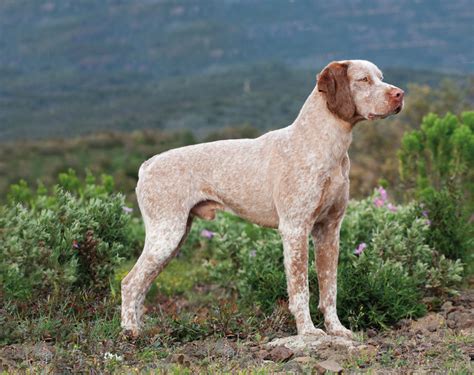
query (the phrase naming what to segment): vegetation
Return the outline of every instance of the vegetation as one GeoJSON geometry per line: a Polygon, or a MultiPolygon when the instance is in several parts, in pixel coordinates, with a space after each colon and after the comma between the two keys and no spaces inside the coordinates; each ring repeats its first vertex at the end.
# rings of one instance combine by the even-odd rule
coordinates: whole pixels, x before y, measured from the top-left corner
{"type": "Polygon", "coordinates": [[[474,112],[463,112],[459,118],[449,112],[442,119],[433,113],[423,118],[420,129],[406,133],[402,140],[402,145],[399,152],[401,177],[408,187],[414,189],[416,196],[421,197],[428,195],[437,190],[456,187],[469,203],[474,195],[474,172],[472,168],[474,161],[474,112]]]}
{"type": "MultiPolygon", "coordinates": [[[[0,335],[0,360],[16,347],[25,359],[20,365],[16,358],[7,368],[35,370],[47,363],[47,369],[58,372],[100,370],[109,372],[159,368],[164,371],[185,371],[186,360],[175,356],[186,344],[240,340],[258,345],[270,337],[295,333],[295,326],[286,304],[286,289],[280,240],[276,231],[261,228],[226,214],[219,215],[215,222],[196,221],[191,234],[177,258],[161,273],[147,297],[144,335],[132,344],[120,335],[120,280],[125,276],[143,247],[144,229],[133,197],[138,167],[145,159],[171,148],[224,138],[255,137],[268,128],[289,124],[309,89],[313,73],[291,71],[280,65],[263,65],[247,71],[251,82],[243,84],[241,73],[213,74],[214,81],[200,77],[165,81],[158,90],[174,93],[180,105],[164,101],[159,104],[164,123],[146,122],[147,126],[160,129],[97,133],[74,138],[0,143],[0,335]],[[183,113],[192,114],[180,123],[184,128],[195,121],[212,125],[195,131],[166,131],[168,121],[183,113]],[[230,126],[217,129],[211,126],[223,120],[230,126]],[[251,125],[239,117],[242,112],[252,120],[251,125]],[[221,97],[220,90],[229,91],[229,98],[221,97]],[[186,83],[188,90],[179,89],[186,83]]],[[[474,269],[472,231],[472,121],[473,81],[444,81],[440,87],[412,84],[403,113],[382,123],[363,123],[356,126],[352,150],[351,195],[359,199],[351,202],[342,227],[338,298],[339,314],[344,323],[357,331],[388,330],[405,318],[416,318],[441,306],[446,299],[456,295],[461,284],[467,282],[474,269]],[[386,189],[393,198],[389,203],[386,189]],[[400,156],[400,169],[395,155],[400,156]]],[[[317,280],[313,260],[310,265],[311,310],[315,323],[323,324],[317,308],[317,280]]],[[[259,369],[257,361],[247,366],[202,364],[210,372],[240,368],[259,369]]],[[[458,337],[451,338],[447,347],[451,360],[459,360],[458,337]]],[[[391,71],[396,80],[407,80],[406,72],[391,71]]],[[[420,82],[427,83],[438,78],[427,73],[420,82]]]]}
{"type": "Polygon", "coordinates": [[[7,302],[31,302],[41,298],[57,299],[72,292],[77,293],[87,290],[92,290],[99,295],[103,294],[108,295],[115,268],[124,255],[130,253],[130,249],[133,245],[130,228],[132,224],[123,196],[112,193],[113,183],[109,176],[103,176],[102,183],[97,185],[94,178],[89,173],[86,184],[82,185],[72,171],[59,176],[60,184],[56,185],[50,195],[44,187],[33,193],[24,182],[12,186],[9,204],[2,207],[0,222],[0,246],[2,258],[0,265],[0,293],[7,302]]]}
{"type": "MultiPolygon", "coordinates": [[[[11,187],[9,202],[1,207],[0,232],[0,285],[2,334],[0,342],[11,347],[18,343],[35,348],[43,341],[55,344],[53,350],[34,356],[50,355],[48,369],[55,370],[100,368],[106,370],[151,366],[172,353],[184,343],[210,338],[237,337],[260,341],[262,336],[278,330],[282,334],[294,333],[295,327],[287,307],[281,243],[276,231],[262,228],[226,214],[219,215],[215,222],[197,221],[181,253],[158,278],[147,298],[151,307],[145,317],[145,333],[132,348],[125,339],[117,339],[120,333],[119,282],[134,263],[133,259],[143,244],[142,222],[132,216],[122,197],[113,192],[113,179],[103,175],[99,184],[90,173],[84,180],[78,179],[73,171],[59,175],[58,184],[53,188],[33,191],[23,182],[11,187]],[[182,302],[187,308],[177,308],[182,302]],[[159,304],[164,310],[154,309],[159,304]]],[[[416,202],[398,206],[388,201],[385,190],[379,187],[370,198],[351,202],[342,228],[338,299],[339,313],[344,323],[353,329],[386,328],[403,318],[420,317],[426,312],[425,297],[445,298],[461,282],[462,266],[459,260],[449,260],[428,243],[433,229],[423,210],[416,202]]],[[[310,266],[311,306],[314,320],[321,325],[321,317],[317,309],[317,281],[313,261],[310,266]]],[[[460,217],[448,216],[442,220],[451,220],[450,227],[458,226],[460,217]]],[[[173,369],[163,361],[163,370],[173,369]]]]}
{"type": "MultiPolygon", "coordinates": [[[[72,138],[62,138],[32,141],[20,141],[0,144],[0,201],[5,200],[9,186],[23,178],[29,185],[35,185],[39,178],[46,186],[51,186],[59,172],[72,168],[82,176],[85,169],[90,169],[96,176],[103,173],[112,175],[120,189],[131,202],[135,202],[134,193],[139,165],[148,158],[168,149],[203,141],[241,137],[254,137],[261,134],[262,130],[259,116],[270,113],[280,119],[272,122],[265,122],[265,126],[279,127],[290,124],[311,87],[303,90],[300,88],[314,79],[312,74],[282,85],[288,86],[284,91],[292,101],[291,110],[286,114],[288,122],[283,122],[284,95],[280,94],[279,90],[274,91],[273,82],[279,85],[280,79],[270,71],[258,71],[261,89],[255,88],[255,98],[249,98],[245,104],[246,111],[257,111],[247,118],[252,119],[251,125],[232,121],[233,126],[211,130],[199,136],[190,131],[138,130],[129,133],[121,132],[107,132],[72,138]],[[276,106],[274,110],[268,107],[269,102],[276,106]],[[290,90],[302,90],[299,94],[290,90]],[[266,110],[257,108],[261,104],[266,110]]],[[[474,97],[470,91],[474,85],[466,86],[447,81],[441,85],[451,86],[450,95],[440,95],[436,87],[411,85],[404,111],[395,117],[378,122],[364,122],[357,125],[354,131],[354,140],[350,150],[351,162],[351,196],[357,198],[367,197],[380,182],[381,177],[386,181],[392,195],[399,201],[403,198],[399,193],[404,190],[398,173],[397,152],[404,132],[418,128],[419,122],[425,113],[421,111],[427,109],[443,117],[449,104],[456,101],[456,115],[473,107],[474,97]]],[[[224,105],[233,105],[237,114],[240,99],[247,100],[239,97],[224,105]]],[[[197,100],[185,99],[190,103],[195,103],[206,96],[202,95],[197,100]]],[[[199,88],[203,89],[208,82],[201,80],[199,88]]],[[[214,112],[215,108],[205,109],[196,104],[201,110],[214,112]]],[[[236,87],[229,87],[229,92],[237,91],[236,87]]],[[[221,96],[218,92],[214,92],[213,98],[221,96]]],[[[293,74],[283,75],[292,79],[293,74]]]]}
{"type": "MultiPolygon", "coordinates": [[[[416,205],[396,206],[383,200],[378,193],[362,201],[351,201],[341,231],[341,251],[338,275],[339,279],[338,302],[341,320],[355,329],[363,329],[369,327],[385,327],[407,317],[417,317],[423,315],[425,308],[421,302],[422,296],[446,294],[461,281],[462,267],[460,261],[447,260],[444,255],[436,253],[428,244],[430,229],[427,220],[416,205]]],[[[246,306],[259,307],[266,313],[271,313],[279,300],[286,300],[286,281],[283,266],[283,252],[279,234],[275,231],[258,227],[235,218],[224,216],[211,226],[222,235],[216,235],[211,247],[215,253],[209,264],[211,277],[220,284],[235,289],[242,304],[246,306]]],[[[315,319],[321,323],[321,317],[317,311],[317,281],[314,262],[311,262],[309,274],[312,298],[311,305],[315,319]]],[[[386,191],[381,188],[384,196],[386,191]]]]}
{"type": "Polygon", "coordinates": [[[440,81],[442,75],[430,73],[433,69],[458,72],[458,81],[465,82],[465,74],[472,73],[470,39],[458,36],[471,34],[470,19],[464,16],[472,9],[468,1],[452,6],[439,1],[435,3],[415,3],[404,0],[401,6],[410,16],[401,15],[398,9],[385,3],[338,2],[333,4],[303,1],[276,0],[269,4],[244,1],[212,1],[207,4],[194,0],[181,3],[174,1],[137,1],[49,0],[42,3],[19,0],[3,0],[0,4],[0,28],[4,34],[0,59],[0,86],[2,90],[1,140],[31,138],[67,137],[98,131],[128,131],[147,128],[207,130],[249,122],[259,129],[277,128],[292,121],[302,101],[312,88],[317,71],[330,60],[363,56],[383,67],[409,67],[417,70],[384,72],[390,82],[405,87],[405,82],[431,83],[440,81]],[[282,64],[288,64],[302,70],[293,70],[282,64]]]}
{"type": "Polygon", "coordinates": [[[458,117],[449,113],[441,118],[433,113],[424,117],[420,129],[408,132],[404,135],[399,153],[401,178],[405,187],[405,196],[419,199],[423,207],[423,212],[430,217],[430,229],[429,244],[450,259],[460,259],[467,264],[469,269],[473,267],[474,257],[472,251],[474,245],[473,238],[473,230],[470,217],[474,208],[474,174],[473,170],[474,158],[474,112],[464,112],[458,117]]]}

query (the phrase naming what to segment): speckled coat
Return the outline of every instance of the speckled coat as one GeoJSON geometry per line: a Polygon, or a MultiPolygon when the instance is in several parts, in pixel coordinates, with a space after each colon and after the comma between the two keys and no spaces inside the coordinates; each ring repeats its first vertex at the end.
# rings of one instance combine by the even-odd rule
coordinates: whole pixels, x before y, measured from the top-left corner
{"type": "Polygon", "coordinates": [[[175,149],[153,157],[141,165],[136,192],[146,231],[145,247],[137,263],[122,282],[122,326],[128,334],[138,335],[145,295],[154,279],[176,253],[189,231],[194,215],[212,221],[217,210],[226,210],[259,225],[278,229],[282,237],[290,310],[295,318],[298,334],[326,334],[312,324],[309,311],[308,271],[308,237],[312,234],[316,249],[316,263],[319,285],[319,307],[324,315],[326,330],[329,334],[350,337],[352,333],[339,322],[336,310],[337,271],[340,226],[348,202],[350,164],[347,152],[352,139],[352,128],[358,121],[385,117],[400,111],[403,105],[403,91],[383,82],[380,70],[370,62],[359,60],[350,60],[330,63],[318,76],[318,83],[307,99],[295,121],[288,127],[267,133],[256,139],[227,140],[201,144],[175,149]]]}

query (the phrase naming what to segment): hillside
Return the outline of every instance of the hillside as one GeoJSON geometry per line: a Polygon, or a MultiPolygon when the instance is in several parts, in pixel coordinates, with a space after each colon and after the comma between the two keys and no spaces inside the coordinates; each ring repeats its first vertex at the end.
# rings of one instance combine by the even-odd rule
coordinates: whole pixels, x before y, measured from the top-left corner
{"type": "MultiPolygon", "coordinates": [[[[2,97],[0,115],[0,140],[66,137],[109,130],[130,131],[137,129],[191,130],[200,137],[217,128],[249,124],[263,131],[288,125],[293,121],[306,98],[315,85],[315,70],[295,70],[281,64],[260,64],[221,73],[161,79],[158,84],[152,79],[143,74],[131,74],[105,73],[81,79],[81,75],[60,76],[50,84],[38,75],[37,80],[19,79],[14,76],[0,75],[0,86],[7,90],[2,97]]],[[[444,78],[450,78],[465,85],[469,82],[460,76],[405,69],[386,69],[384,73],[387,81],[406,89],[409,82],[437,86],[444,78]]]]}
{"type": "Polygon", "coordinates": [[[47,0],[41,1],[5,0],[0,3],[0,141],[22,138],[42,138],[90,133],[99,130],[128,130],[144,128],[177,129],[188,128],[200,135],[216,127],[249,123],[261,129],[283,126],[291,121],[314,83],[315,73],[330,60],[349,57],[371,59],[386,70],[386,79],[401,85],[406,82],[439,82],[442,77],[419,72],[440,71],[456,75],[474,72],[472,2],[468,0],[454,2],[401,0],[395,4],[387,1],[344,1],[320,2],[275,0],[271,2],[237,1],[139,1],[47,0]]]}

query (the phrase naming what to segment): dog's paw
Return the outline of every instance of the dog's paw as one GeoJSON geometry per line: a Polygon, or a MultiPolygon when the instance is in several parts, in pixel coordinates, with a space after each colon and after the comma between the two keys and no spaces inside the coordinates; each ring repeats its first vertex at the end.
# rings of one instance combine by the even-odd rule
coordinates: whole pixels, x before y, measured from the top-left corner
{"type": "Polygon", "coordinates": [[[138,338],[139,334],[139,330],[136,328],[123,328],[120,335],[122,339],[127,340],[135,340],[138,338]]]}
{"type": "Polygon", "coordinates": [[[339,326],[332,327],[327,329],[327,333],[332,336],[336,336],[345,338],[349,339],[353,339],[353,332],[341,325],[337,325],[339,326]]]}
{"type": "Polygon", "coordinates": [[[323,330],[316,328],[313,326],[314,327],[309,327],[302,330],[298,334],[302,335],[321,336],[326,336],[326,334],[323,330]]]}

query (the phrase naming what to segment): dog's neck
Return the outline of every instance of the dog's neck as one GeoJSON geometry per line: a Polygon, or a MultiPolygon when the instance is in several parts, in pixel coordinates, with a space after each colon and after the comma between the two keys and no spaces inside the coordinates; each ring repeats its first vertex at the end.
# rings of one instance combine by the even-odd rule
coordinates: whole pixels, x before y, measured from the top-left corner
{"type": "Polygon", "coordinates": [[[300,134],[303,141],[309,144],[313,144],[317,147],[318,142],[328,142],[336,148],[337,154],[345,155],[347,152],[352,140],[352,125],[337,117],[328,109],[325,96],[315,88],[305,102],[298,116],[292,126],[296,134],[300,134]]]}

